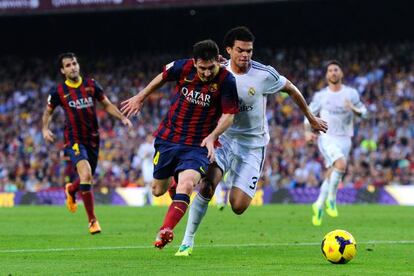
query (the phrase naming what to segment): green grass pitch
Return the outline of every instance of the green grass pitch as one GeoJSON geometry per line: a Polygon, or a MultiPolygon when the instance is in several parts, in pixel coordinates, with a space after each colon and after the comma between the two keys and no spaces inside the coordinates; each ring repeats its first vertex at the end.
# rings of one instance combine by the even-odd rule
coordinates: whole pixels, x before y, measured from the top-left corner
{"type": "Polygon", "coordinates": [[[211,206],[197,235],[195,248],[191,257],[175,257],[174,255],[182,238],[187,217],[182,220],[175,230],[175,240],[163,250],[153,248],[152,243],[166,211],[164,207],[145,207],[139,208],[107,206],[97,206],[96,211],[103,230],[102,234],[93,236],[88,234],[86,215],[81,205],[76,214],[71,214],[62,206],[23,206],[11,208],[0,208],[0,275],[268,275],[414,275],[414,207],[367,205],[353,205],[339,206],[340,217],[336,218],[325,217],[322,227],[311,226],[311,205],[268,205],[260,207],[251,207],[241,216],[234,215],[228,206],[222,212],[211,206]],[[327,262],[321,254],[320,243],[325,233],[335,229],[344,229],[352,233],[356,240],[358,251],[355,259],[345,265],[334,265],[327,262]]]}

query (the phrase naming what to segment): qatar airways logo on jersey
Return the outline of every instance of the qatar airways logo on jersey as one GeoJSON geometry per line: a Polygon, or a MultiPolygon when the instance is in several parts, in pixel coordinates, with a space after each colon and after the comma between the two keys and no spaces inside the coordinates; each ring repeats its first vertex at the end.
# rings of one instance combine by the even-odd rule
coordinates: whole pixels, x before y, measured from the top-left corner
{"type": "Polygon", "coordinates": [[[87,97],[89,98],[81,98],[73,101],[73,100],[68,102],[68,105],[73,108],[80,109],[86,108],[94,106],[93,98],[91,97],[87,97]]]}
{"type": "Polygon", "coordinates": [[[210,100],[211,96],[207,94],[202,93],[198,91],[192,90],[187,89],[189,88],[183,87],[181,90],[181,92],[185,97],[188,102],[194,104],[200,105],[204,107],[206,106],[210,106],[210,100]]]}

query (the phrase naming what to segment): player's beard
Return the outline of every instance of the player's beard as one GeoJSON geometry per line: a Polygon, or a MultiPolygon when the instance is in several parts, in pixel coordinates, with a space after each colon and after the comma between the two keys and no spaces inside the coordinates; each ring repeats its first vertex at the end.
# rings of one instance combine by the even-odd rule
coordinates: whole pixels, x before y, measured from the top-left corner
{"type": "Polygon", "coordinates": [[[337,77],[339,78],[328,78],[328,83],[336,85],[337,84],[341,82],[341,78],[337,77]]]}

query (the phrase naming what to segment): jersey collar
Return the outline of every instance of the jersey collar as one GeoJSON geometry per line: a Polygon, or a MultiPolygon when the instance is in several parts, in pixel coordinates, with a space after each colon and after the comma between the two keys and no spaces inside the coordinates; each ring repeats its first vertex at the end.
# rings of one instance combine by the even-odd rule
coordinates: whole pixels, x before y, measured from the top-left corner
{"type": "Polygon", "coordinates": [[[65,80],[65,84],[69,87],[73,88],[77,88],[81,85],[83,80],[82,77],[79,77],[79,80],[76,82],[72,82],[71,80],[67,79],[65,80]]]}

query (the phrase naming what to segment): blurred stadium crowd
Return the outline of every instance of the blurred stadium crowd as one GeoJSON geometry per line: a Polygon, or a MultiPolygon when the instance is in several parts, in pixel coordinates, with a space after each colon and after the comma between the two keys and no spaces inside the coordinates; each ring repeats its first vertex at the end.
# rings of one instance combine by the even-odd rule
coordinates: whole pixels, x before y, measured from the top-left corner
{"type": "MultiPolygon", "coordinates": [[[[369,120],[357,121],[353,146],[347,173],[342,185],[359,188],[371,185],[378,186],[398,184],[409,185],[414,183],[414,156],[413,152],[414,130],[414,61],[413,42],[400,42],[399,43],[375,45],[361,43],[319,48],[291,47],[287,49],[256,49],[254,59],[271,65],[297,85],[309,103],[314,92],[325,86],[323,62],[333,58],[340,60],[344,64],[345,83],[356,88],[369,111],[369,120]]],[[[60,78],[55,62],[49,58],[30,58],[6,57],[1,59],[0,76],[0,192],[12,192],[18,190],[33,191],[61,187],[73,173],[70,164],[62,155],[64,118],[62,112],[57,112],[52,122],[52,129],[58,137],[58,142],[52,145],[45,144],[41,131],[41,120],[49,90],[60,78]]],[[[318,186],[323,178],[324,167],[322,158],[315,145],[305,144],[303,133],[303,116],[286,94],[280,93],[268,99],[267,117],[270,127],[270,140],[261,185],[270,185],[275,189],[283,187],[292,188],[310,186],[318,186]]],[[[169,97],[172,87],[167,85],[149,98],[141,114],[133,119],[135,128],[130,132],[102,111],[98,112],[101,141],[99,163],[95,178],[96,185],[102,188],[112,188],[122,186],[143,186],[141,165],[143,157],[138,153],[140,147],[157,127],[169,107],[169,97]]],[[[127,56],[94,58],[79,56],[81,68],[85,75],[96,78],[105,89],[106,95],[117,105],[141,89],[171,60],[182,57],[175,54],[163,54],[147,53],[127,56]]]]}

